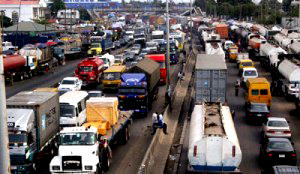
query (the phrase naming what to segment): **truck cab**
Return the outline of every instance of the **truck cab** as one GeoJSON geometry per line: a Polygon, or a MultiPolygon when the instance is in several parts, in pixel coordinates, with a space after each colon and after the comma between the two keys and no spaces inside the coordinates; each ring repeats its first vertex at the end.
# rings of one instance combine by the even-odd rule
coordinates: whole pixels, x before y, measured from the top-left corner
{"type": "Polygon", "coordinates": [[[100,55],[102,52],[102,47],[101,43],[91,43],[91,46],[89,50],[88,51],[88,55],[100,55]]]}
{"type": "Polygon", "coordinates": [[[12,173],[26,171],[32,169],[32,166],[25,161],[33,161],[33,153],[35,150],[34,146],[34,142],[36,134],[34,127],[35,126],[34,121],[34,111],[31,109],[7,109],[7,121],[9,140],[9,150],[11,161],[11,167],[12,173]]]}
{"type": "MultiPolygon", "coordinates": [[[[101,156],[97,155],[103,152],[101,150],[102,144],[98,140],[98,136],[97,129],[93,127],[88,128],[80,127],[69,127],[63,129],[59,134],[59,146],[58,155],[53,158],[50,163],[50,173],[61,173],[84,172],[92,172],[96,173],[101,171],[100,162],[101,164],[101,159],[98,158],[101,156]]],[[[105,147],[105,144],[102,146],[105,147]]]]}

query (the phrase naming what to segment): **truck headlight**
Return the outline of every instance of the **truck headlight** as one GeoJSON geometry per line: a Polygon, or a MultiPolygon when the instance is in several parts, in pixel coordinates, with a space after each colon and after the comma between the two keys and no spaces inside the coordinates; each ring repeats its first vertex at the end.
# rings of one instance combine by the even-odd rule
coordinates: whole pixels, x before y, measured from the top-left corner
{"type": "Polygon", "coordinates": [[[93,166],[85,166],[85,170],[92,170],[93,168],[93,166]]]}
{"type": "Polygon", "coordinates": [[[52,166],[52,170],[60,170],[60,166],[52,166]]]}

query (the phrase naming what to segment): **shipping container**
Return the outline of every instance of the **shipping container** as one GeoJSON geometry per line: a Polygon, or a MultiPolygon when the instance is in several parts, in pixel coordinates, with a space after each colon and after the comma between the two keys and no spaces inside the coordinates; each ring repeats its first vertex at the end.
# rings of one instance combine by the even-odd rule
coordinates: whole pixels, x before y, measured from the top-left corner
{"type": "Polygon", "coordinates": [[[227,72],[227,68],[226,64],[223,59],[220,55],[216,55],[198,54],[197,56],[196,65],[195,88],[195,98],[196,102],[225,102],[226,100],[226,92],[227,72]]]}

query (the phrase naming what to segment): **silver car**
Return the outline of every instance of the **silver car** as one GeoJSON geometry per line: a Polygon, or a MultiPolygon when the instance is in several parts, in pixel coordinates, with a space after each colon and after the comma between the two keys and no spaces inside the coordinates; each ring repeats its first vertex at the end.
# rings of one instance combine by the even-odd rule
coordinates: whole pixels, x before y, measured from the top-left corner
{"type": "Polygon", "coordinates": [[[265,123],[263,123],[263,128],[262,132],[263,138],[281,137],[284,138],[291,138],[291,131],[287,121],[285,118],[277,117],[268,117],[265,123]]]}

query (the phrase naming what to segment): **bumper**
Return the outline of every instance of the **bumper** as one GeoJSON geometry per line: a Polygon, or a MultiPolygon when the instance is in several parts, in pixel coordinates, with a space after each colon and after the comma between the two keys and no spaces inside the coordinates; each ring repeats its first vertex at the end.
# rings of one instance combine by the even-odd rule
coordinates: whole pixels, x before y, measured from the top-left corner
{"type": "Polygon", "coordinates": [[[24,174],[29,172],[31,168],[31,165],[29,164],[25,164],[23,165],[12,165],[11,168],[11,174],[21,174],[25,173],[24,174]]]}
{"type": "Polygon", "coordinates": [[[270,138],[291,138],[291,134],[273,134],[267,133],[266,132],[265,137],[270,138]]]}

